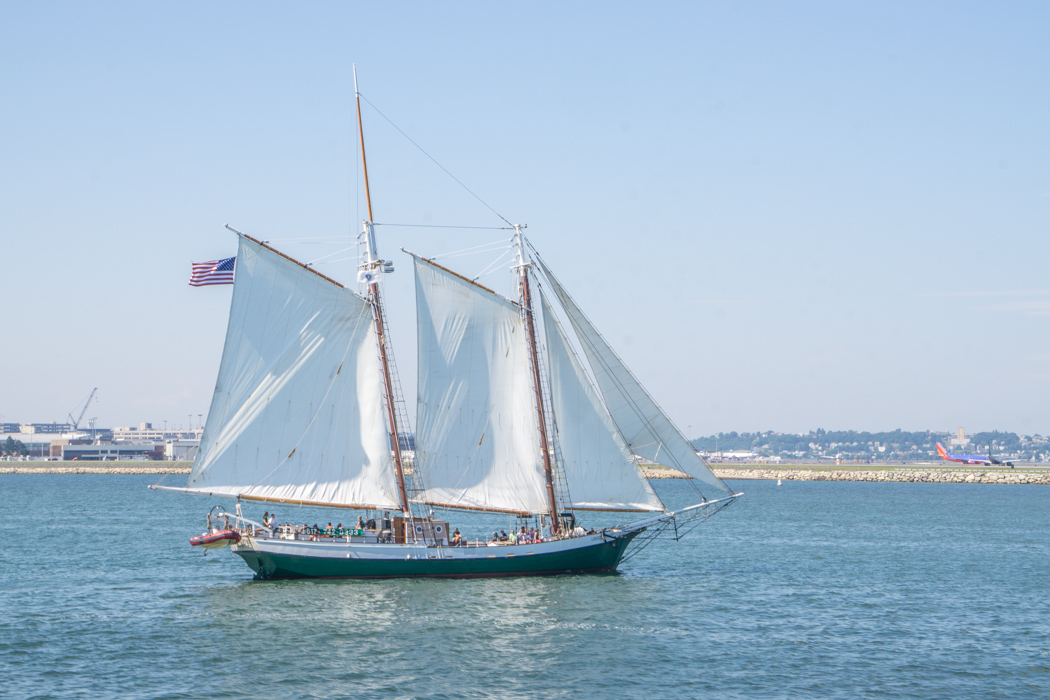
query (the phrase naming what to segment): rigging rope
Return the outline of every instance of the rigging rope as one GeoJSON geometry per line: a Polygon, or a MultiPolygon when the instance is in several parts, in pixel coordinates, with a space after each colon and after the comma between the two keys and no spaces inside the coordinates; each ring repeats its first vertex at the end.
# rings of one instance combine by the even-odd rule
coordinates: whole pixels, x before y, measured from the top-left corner
{"type": "Polygon", "coordinates": [[[473,281],[477,282],[478,280],[495,271],[498,267],[508,255],[513,253],[513,247],[507,249],[483,270],[483,271],[473,278],[473,281]]]}
{"type": "MultiPolygon", "coordinates": [[[[312,266],[318,262],[323,261],[333,256],[341,254],[346,252],[352,250],[352,246],[347,248],[341,249],[325,255],[308,262],[303,263],[308,266],[312,266]]],[[[336,262],[334,261],[328,261],[331,262],[336,262]]]]}
{"type": "Polygon", "coordinates": [[[381,111],[362,94],[358,93],[365,102],[370,106],[396,130],[425,155],[429,159],[464,189],[502,220],[509,226],[513,227],[513,224],[469,188],[433,157],[413,140],[388,117],[381,111]]]}
{"type": "Polygon", "coordinates": [[[438,255],[431,258],[432,260],[463,256],[497,251],[512,246],[506,241],[496,241],[487,243],[438,255]]]}
{"type": "Polygon", "coordinates": [[[513,227],[470,226],[452,225],[415,224],[391,223],[385,223],[373,222],[373,226],[415,227],[424,228],[437,228],[460,229],[495,230],[514,230],[513,227]]]}
{"type": "Polygon", "coordinates": [[[336,240],[345,240],[346,236],[317,236],[315,237],[298,237],[276,238],[268,238],[262,241],[267,243],[275,241],[294,241],[302,243],[311,242],[315,242],[319,243],[336,240]]]}

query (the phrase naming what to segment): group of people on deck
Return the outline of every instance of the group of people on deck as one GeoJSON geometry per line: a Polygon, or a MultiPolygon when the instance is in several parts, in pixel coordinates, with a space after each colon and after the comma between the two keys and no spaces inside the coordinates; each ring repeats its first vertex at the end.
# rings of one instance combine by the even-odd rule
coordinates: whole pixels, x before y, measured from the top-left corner
{"type": "Polygon", "coordinates": [[[500,544],[504,543],[512,545],[517,544],[535,544],[545,541],[541,531],[535,528],[527,528],[523,525],[519,531],[511,530],[509,535],[503,530],[493,533],[490,544],[500,544]]]}
{"type": "MultiPolygon", "coordinates": [[[[375,529],[377,522],[373,519],[366,520],[358,515],[355,527],[344,527],[342,523],[333,526],[331,522],[322,527],[317,524],[296,526],[286,523],[296,534],[300,534],[325,537],[344,537],[364,534],[365,530],[375,529]]],[[[541,528],[522,526],[517,530],[511,529],[509,534],[504,530],[494,531],[488,545],[509,545],[536,544],[558,538],[552,530],[546,538],[541,528]]],[[[274,514],[266,512],[263,517],[263,525],[276,535],[279,525],[274,514]]],[[[581,536],[589,532],[572,521],[561,536],[581,536]]],[[[449,538],[449,546],[467,546],[466,541],[457,527],[449,538]]]]}
{"type": "MultiPolygon", "coordinates": [[[[341,522],[334,526],[330,521],[324,527],[318,524],[310,525],[306,524],[300,525],[293,525],[286,523],[297,534],[332,537],[344,537],[352,535],[361,535],[365,529],[374,529],[376,524],[374,519],[365,520],[358,515],[356,526],[352,527],[344,527],[341,522]]],[[[263,524],[275,534],[279,526],[274,513],[265,512],[263,518],[263,524]]]]}

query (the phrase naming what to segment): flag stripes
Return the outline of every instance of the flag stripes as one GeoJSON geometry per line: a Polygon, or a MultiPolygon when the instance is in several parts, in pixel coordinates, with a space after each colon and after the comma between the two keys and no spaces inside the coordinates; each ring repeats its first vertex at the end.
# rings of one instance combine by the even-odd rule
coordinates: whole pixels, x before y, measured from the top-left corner
{"type": "Polygon", "coordinates": [[[234,280],[235,257],[192,264],[192,271],[189,286],[202,286],[222,284],[232,284],[234,280]]]}

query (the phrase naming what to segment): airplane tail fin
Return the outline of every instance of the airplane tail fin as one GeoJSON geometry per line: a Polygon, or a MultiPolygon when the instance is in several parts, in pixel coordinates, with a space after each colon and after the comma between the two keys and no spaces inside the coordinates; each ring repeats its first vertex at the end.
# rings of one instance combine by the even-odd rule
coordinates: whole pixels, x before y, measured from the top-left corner
{"type": "Polygon", "coordinates": [[[948,459],[948,455],[940,442],[937,442],[936,445],[937,451],[939,456],[944,459],[948,459]]]}

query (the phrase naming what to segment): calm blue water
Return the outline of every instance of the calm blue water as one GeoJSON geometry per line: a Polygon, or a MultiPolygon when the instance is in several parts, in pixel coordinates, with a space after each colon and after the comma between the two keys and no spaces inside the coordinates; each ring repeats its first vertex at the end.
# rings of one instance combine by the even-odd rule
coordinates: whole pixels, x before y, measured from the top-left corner
{"type": "MultiPolygon", "coordinates": [[[[253,582],[249,568],[227,551],[204,556],[186,541],[200,531],[210,500],[145,490],[153,476],[0,475],[5,537],[0,554],[0,697],[243,698],[657,698],[833,698],[884,697],[1019,698],[1050,697],[1050,599],[1047,588],[1050,491],[1047,487],[823,482],[733,482],[746,496],[681,543],[657,543],[623,567],[621,575],[510,580],[339,582],[253,582]]],[[[463,517],[453,522],[477,535],[502,523],[463,517]]],[[[683,482],[663,482],[657,488],[669,501],[684,497],[683,482]]],[[[289,508],[278,518],[299,520],[289,508]]]]}

